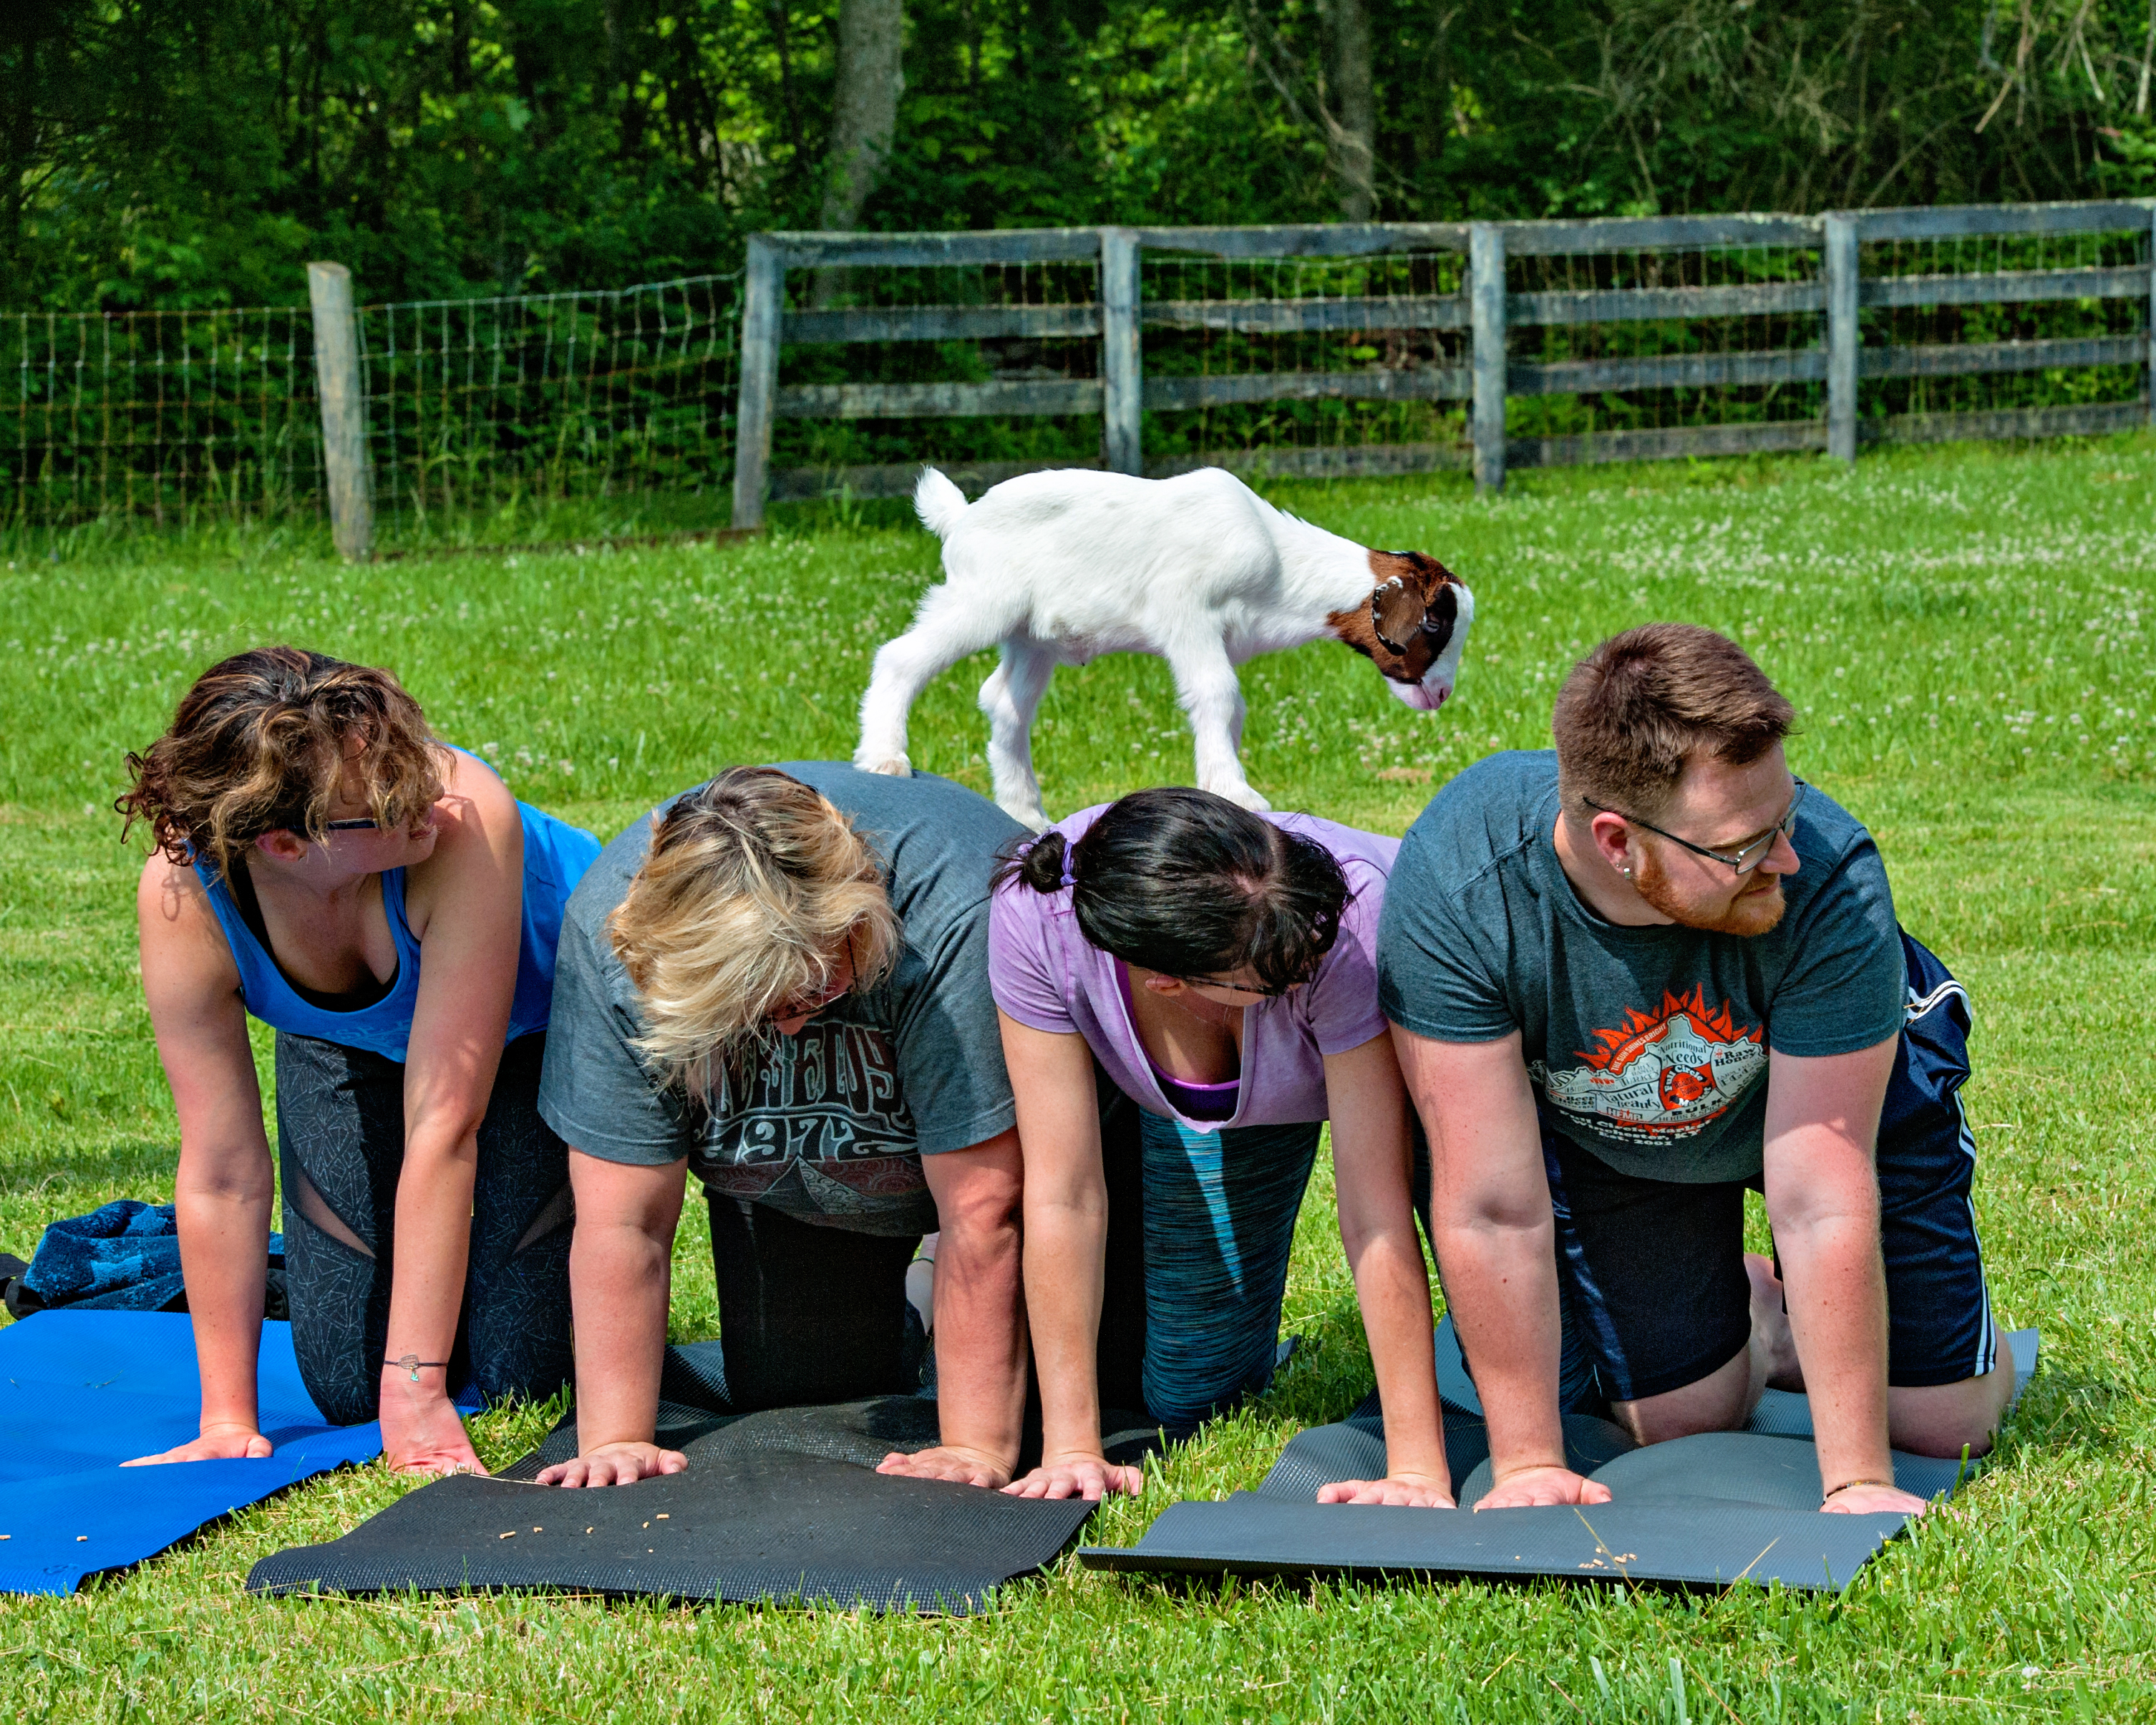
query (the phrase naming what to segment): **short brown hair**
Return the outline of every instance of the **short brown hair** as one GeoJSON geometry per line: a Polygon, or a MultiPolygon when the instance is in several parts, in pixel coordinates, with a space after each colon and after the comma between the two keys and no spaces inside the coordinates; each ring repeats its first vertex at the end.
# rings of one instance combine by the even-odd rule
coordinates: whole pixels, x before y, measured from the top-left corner
{"type": "Polygon", "coordinates": [[[181,701],[169,729],[145,752],[126,757],[133,785],[115,804],[130,831],[138,819],[148,825],[156,845],[177,865],[206,861],[222,875],[257,837],[284,829],[319,841],[348,772],[359,780],[372,817],[387,826],[414,822],[444,794],[439,749],[418,704],[387,670],[357,665],[300,648],[283,645],[252,649],[225,659],[203,673],[181,701]]]}
{"type": "Polygon", "coordinates": [[[1607,639],[1575,666],[1558,696],[1553,721],[1563,804],[1567,813],[1581,814],[1584,798],[1620,812],[1651,819],[1668,805],[1691,755],[1704,751],[1736,767],[1753,762],[1794,730],[1794,710],[1740,646],[1717,633],[1696,625],[1665,623],[1638,627],[1607,639]]]}
{"type": "Polygon", "coordinates": [[[662,1081],[708,1096],[721,1070],[739,1065],[759,1043],[780,1009],[831,985],[839,950],[850,952],[855,988],[872,988],[895,968],[904,941],[879,856],[838,809],[813,788],[772,768],[733,768],[676,800],[654,824],[650,850],[608,923],[613,945],[638,993],[647,1029],[635,1045],[662,1081]]]}

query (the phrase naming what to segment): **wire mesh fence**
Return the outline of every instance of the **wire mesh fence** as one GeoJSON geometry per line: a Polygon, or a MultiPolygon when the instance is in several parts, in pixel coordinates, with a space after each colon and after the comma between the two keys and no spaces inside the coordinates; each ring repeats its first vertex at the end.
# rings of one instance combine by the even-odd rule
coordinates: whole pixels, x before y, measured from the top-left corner
{"type": "Polygon", "coordinates": [[[1862,290],[1860,416],[1876,429],[1892,417],[2009,413],[2074,406],[2130,403],[2143,398],[2146,388],[2151,264],[2149,228],[2146,219],[2133,227],[2093,232],[1985,234],[1882,239],[1860,247],[1862,290]]]}
{"type": "Polygon", "coordinates": [[[649,526],[721,525],[732,464],[732,416],[738,359],[736,275],[706,275],[614,290],[381,305],[358,312],[360,361],[377,511],[413,534],[477,516],[529,517],[563,502],[629,505],[621,516],[649,526]]]}
{"type": "Polygon", "coordinates": [[[1399,471],[1465,465],[1469,375],[1465,256],[1455,249],[1413,248],[1365,256],[1220,257],[1148,251],[1142,262],[1147,470],[1168,472],[1207,463],[1285,474],[1399,471]]]}
{"type": "Polygon", "coordinates": [[[1599,439],[1607,451],[1652,449],[1652,434],[1710,427],[1818,424],[1825,413],[1825,295],[1817,244],[1773,244],[1507,255],[1507,435],[1521,439],[1599,439]]]}
{"type": "Polygon", "coordinates": [[[876,496],[909,488],[923,462],[962,470],[970,476],[1029,466],[1097,465],[1100,454],[1100,272],[1096,257],[955,264],[900,262],[884,269],[837,267],[796,271],[788,285],[773,450],[773,494],[780,498],[846,491],[876,496]]]}
{"type": "MultiPolygon", "coordinates": [[[[565,506],[603,530],[723,526],[733,457],[732,420],[738,359],[737,276],[706,275],[615,290],[365,305],[357,316],[364,408],[377,510],[391,544],[455,533],[536,531],[565,506]]],[[[0,463],[9,529],[70,530],[94,521],[321,519],[327,506],[311,312],[305,307],[200,311],[17,314],[0,323],[0,363],[12,388],[0,401],[0,463]]]]}
{"type": "Polygon", "coordinates": [[[316,399],[310,316],[304,309],[258,308],[244,310],[17,314],[0,322],[0,363],[9,388],[0,398],[0,460],[8,526],[62,528],[101,518],[142,516],[161,524],[213,512],[242,516],[316,512],[321,490],[321,431],[316,399]]]}

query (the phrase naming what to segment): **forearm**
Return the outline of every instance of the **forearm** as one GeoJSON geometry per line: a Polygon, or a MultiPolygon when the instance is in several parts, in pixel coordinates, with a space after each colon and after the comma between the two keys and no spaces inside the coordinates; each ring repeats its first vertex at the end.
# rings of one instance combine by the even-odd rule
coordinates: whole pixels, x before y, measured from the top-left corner
{"type": "Polygon", "coordinates": [[[1045,1455],[1098,1454],[1101,1443],[1096,1353],[1104,1284],[1106,1207],[1034,1201],[1028,1197],[1023,1276],[1042,1409],[1045,1455]]]}
{"type": "Polygon", "coordinates": [[[937,1245],[935,1281],[937,1382],[942,1444],[993,1458],[1007,1471],[1015,1466],[1024,1414],[1026,1332],[1021,1294],[1021,1237],[1015,1217],[986,1225],[962,1219],[943,1228],[937,1245]]]}
{"type": "Polygon", "coordinates": [[[579,1449],[587,1453],[608,1442],[649,1442],[654,1436],[670,1287],[670,1242],[630,1224],[588,1227],[578,1224],[571,1252],[571,1290],[577,1341],[577,1383],[579,1449]]]}
{"type": "Polygon", "coordinates": [[[1411,1219],[1404,1235],[1392,1229],[1363,1238],[1342,1235],[1353,1270],[1384,1415],[1388,1471],[1393,1475],[1414,1474],[1450,1484],[1435,1376],[1430,1302],[1426,1269],[1411,1219]]]}
{"type": "Polygon", "coordinates": [[[1892,1482],[1892,1455],[1888,1440],[1887,1365],[1888,1331],[1885,1286],[1876,1223],[1861,1216],[1833,1216],[1808,1225],[1777,1230],[1792,1330],[1811,1408],[1823,1490],[1856,1479],[1892,1482]]]}
{"type": "Polygon", "coordinates": [[[1449,1308],[1473,1372],[1491,1435],[1493,1471],[1499,1477],[1528,1467],[1563,1467],[1565,1464],[1558,1380],[1561,1341],[1552,1224],[1546,1220],[1525,1227],[1439,1224],[1438,1251],[1445,1273],[1449,1308]]]}
{"type": "Polygon", "coordinates": [[[267,1250],[272,1197],[265,1145],[258,1178],[199,1181],[184,1167],[176,1189],[176,1209],[180,1251],[202,1385],[201,1426],[230,1425],[255,1429],[258,1419],[257,1368],[264,1312],[267,1250]]]}
{"type": "Polygon", "coordinates": [[[430,1127],[424,1122],[408,1137],[396,1193],[393,1276],[385,1355],[391,1359],[410,1355],[424,1361],[446,1361],[455,1337],[468,1270],[472,1206],[477,1157],[476,1127],[430,1127]]]}

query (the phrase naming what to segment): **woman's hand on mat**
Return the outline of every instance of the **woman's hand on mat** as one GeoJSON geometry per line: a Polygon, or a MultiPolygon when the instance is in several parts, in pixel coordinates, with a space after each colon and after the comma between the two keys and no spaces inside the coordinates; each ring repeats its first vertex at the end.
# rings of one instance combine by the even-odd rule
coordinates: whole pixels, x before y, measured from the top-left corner
{"type": "Polygon", "coordinates": [[[206,1426],[196,1440],[161,1453],[138,1457],[121,1465],[126,1466],[148,1466],[210,1460],[266,1458],[273,1453],[273,1445],[251,1424],[232,1422],[206,1426]]]}
{"type": "Polygon", "coordinates": [[[485,1475],[488,1471],[477,1456],[455,1407],[443,1391],[426,1386],[415,1390],[401,1370],[386,1373],[378,1410],[385,1455],[391,1470],[398,1473],[429,1476],[462,1473],[485,1475]]]}
{"type": "Polygon", "coordinates": [[[686,1456],[679,1451],[662,1449],[651,1442],[626,1441],[605,1444],[572,1461],[549,1466],[537,1476],[537,1484],[577,1487],[632,1485],[641,1480],[681,1472],[687,1467],[686,1456]]]}
{"type": "Polygon", "coordinates": [[[1319,1488],[1316,1501],[1327,1504],[1381,1505],[1435,1508],[1455,1508],[1456,1502],[1449,1481],[1419,1474],[1401,1472],[1375,1481],[1351,1481],[1332,1483],[1319,1488]]]}
{"type": "Polygon", "coordinates": [[[1612,1494],[1607,1486],[1559,1466],[1543,1466],[1520,1469],[1505,1475],[1475,1507],[1476,1510],[1513,1507],[1593,1505],[1611,1502],[1612,1494]]]}
{"type": "Polygon", "coordinates": [[[886,1456],[876,1470],[882,1474],[946,1481],[991,1489],[1004,1488],[1010,1478],[1010,1466],[997,1457],[962,1446],[941,1445],[914,1453],[892,1452],[886,1456]]]}
{"type": "Polygon", "coordinates": [[[1002,1488],[1006,1494],[1035,1499],[1062,1500],[1078,1497],[1092,1502],[1116,1494],[1138,1496],[1143,1489],[1143,1471],[1137,1466],[1111,1464],[1098,1455],[1070,1454],[1044,1458],[1042,1463],[1029,1474],[1002,1488]]]}
{"type": "Polygon", "coordinates": [[[1894,1513],[1914,1516],[1922,1515],[1930,1507],[1928,1502],[1892,1486],[1856,1482],[1830,1495],[1820,1507],[1828,1513],[1894,1513]]]}

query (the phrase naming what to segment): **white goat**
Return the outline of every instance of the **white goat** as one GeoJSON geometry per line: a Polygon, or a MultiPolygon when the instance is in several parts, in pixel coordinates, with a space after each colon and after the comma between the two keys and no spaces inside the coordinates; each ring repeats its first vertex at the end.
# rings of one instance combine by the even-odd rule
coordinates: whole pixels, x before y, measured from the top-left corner
{"type": "Polygon", "coordinates": [[[1195,738],[1196,784],[1256,811],[1270,806],[1247,782],[1238,757],[1245,710],[1235,667],[1254,657],[1330,634],[1371,659],[1404,704],[1432,711],[1450,696],[1473,610],[1472,594],[1440,563],[1422,553],[1373,551],[1276,510],[1224,470],[1205,469],[1160,481],[1078,469],[1030,474],[1002,482],[971,506],[949,477],[925,469],[914,494],[919,519],[943,541],[944,583],[925,595],[911,629],[880,649],[862,704],[856,767],[896,775],[909,773],[906,727],[911,705],[930,680],[968,655],[997,644],[1002,660],[981,688],[978,704],[992,721],[988,756],[997,803],[1038,831],[1047,825],[1030,755],[1029,728],[1057,664],[1081,665],[1111,650],[1151,652],[1168,660],[1195,738]]]}

